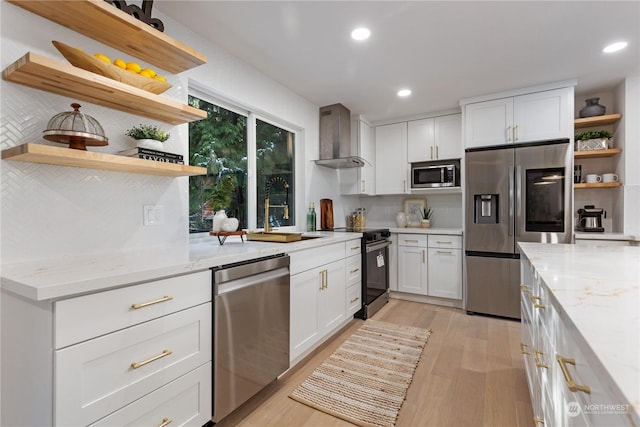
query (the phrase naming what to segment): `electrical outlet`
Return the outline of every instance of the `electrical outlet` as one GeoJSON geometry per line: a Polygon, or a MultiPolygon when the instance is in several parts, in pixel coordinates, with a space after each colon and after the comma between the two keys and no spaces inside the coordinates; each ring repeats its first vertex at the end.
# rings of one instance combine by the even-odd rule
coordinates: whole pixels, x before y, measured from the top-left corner
{"type": "Polygon", "coordinates": [[[164,207],[161,205],[143,205],[143,226],[164,225],[164,207]]]}

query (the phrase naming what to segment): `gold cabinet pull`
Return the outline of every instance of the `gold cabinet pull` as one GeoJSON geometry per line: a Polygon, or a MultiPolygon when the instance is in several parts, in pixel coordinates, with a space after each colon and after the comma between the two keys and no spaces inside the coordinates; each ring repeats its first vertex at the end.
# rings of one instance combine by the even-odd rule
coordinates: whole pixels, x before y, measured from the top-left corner
{"type": "Polygon", "coordinates": [[[130,364],[133,369],[137,369],[150,363],[172,354],[172,350],[164,350],[161,354],[154,356],[148,359],[141,362],[134,362],[130,364]]]}
{"type": "Polygon", "coordinates": [[[558,354],[556,358],[559,364],[568,387],[570,391],[574,392],[581,391],[585,393],[590,394],[590,388],[585,385],[579,385],[574,382],[570,374],[566,365],[567,363],[575,366],[575,360],[572,358],[566,358],[558,354]]]}
{"type": "Polygon", "coordinates": [[[436,159],[440,158],[439,157],[439,149],[437,145],[436,146],[436,159]]]}
{"type": "Polygon", "coordinates": [[[514,141],[517,141],[519,138],[518,132],[519,126],[520,125],[516,125],[515,127],[514,125],[514,141]]]}
{"type": "Polygon", "coordinates": [[[522,354],[528,355],[532,354],[526,351],[526,347],[528,347],[528,345],[524,343],[521,342],[520,345],[521,350],[522,354]]]}
{"type": "Polygon", "coordinates": [[[323,290],[325,287],[324,270],[322,270],[319,272],[320,278],[320,290],[323,290]]]}
{"type": "Polygon", "coordinates": [[[403,180],[403,193],[407,192],[406,191],[406,180],[403,180]]]}
{"type": "Polygon", "coordinates": [[[452,242],[450,241],[437,241],[438,244],[452,244],[452,242]]]}
{"type": "Polygon", "coordinates": [[[535,308],[546,308],[546,305],[541,303],[541,297],[530,295],[529,297],[535,308]]]}
{"type": "Polygon", "coordinates": [[[430,159],[431,159],[435,158],[433,156],[433,146],[430,146],[430,159]]]}
{"type": "Polygon", "coordinates": [[[538,417],[533,416],[535,417],[533,417],[535,427],[538,427],[538,424],[540,424],[544,425],[544,420],[538,417]]]}
{"type": "Polygon", "coordinates": [[[422,253],[422,262],[425,263],[426,261],[426,250],[423,250],[422,253]]]}
{"type": "Polygon", "coordinates": [[[452,251],[438,250],[437,249],[436,253],[441,254],[452,254],[452,251]]]}
{"type": "Polygon", "coordinates": [[[360,246],[355,246],[350,248],[352,249],[350,250],[356,250],[360,249],[360,246]]]}
{"type": "Polygon", "coordinates": [[[509,126],[507,128],[507,136],[506,140],[509,141],[513,140],[512,139],[512,128],[513,127],[509,126]]]}
{"type": "Polygon", "coordinates": [[[172,419],[166,417],[162,419],[162,423],[157,427],[165,427],[172,423],[172,419]]]}
{"type": "Polygon", "coordinates": [[[520,290],[525,293],[530,293],[531,291],[530,287],[526,285],[522,284],[520,284],[520,290]]]}
{"type": "Polygon", "coordinates": [[[357,272],[361,269],[357,268],[352,270],[351,269],[350,274],[352,274],[357,272]]]}
{"type": "Polygon", "coordinates": [[[537,367],[546,368],[548,368],[548,365],[547,365],[543,362],[540,360],[539,355],[544,355],[544,352],[539,351],[534,349],[533,351],[535,363],[537,367]]]}
{"type": "Polygon", "coordinates": [[[418,243],[418,240],[414,239],[405,239],[404,242],[407,243],[418,243]]]}
{"type": "Polygon", "coordinates": [[[351,298],[350,303],[353,303],[359,300],[360,298],[361,297],[356,297],[352,299],[351,298]]]}
{"type": "Polygon", "coordinates": [[[143,303],[135,303],[131,305],[132,310],[133,309],[138,309],[152,305],[172,300],[174,298],[171,296],[164,296],[164,297],[151,301],[143,303]]]}

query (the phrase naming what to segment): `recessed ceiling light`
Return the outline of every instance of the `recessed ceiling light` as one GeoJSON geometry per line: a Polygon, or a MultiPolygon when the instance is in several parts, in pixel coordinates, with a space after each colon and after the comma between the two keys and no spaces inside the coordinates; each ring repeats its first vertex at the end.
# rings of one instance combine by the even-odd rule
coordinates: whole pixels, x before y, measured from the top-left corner
{"type": "Polygon", "coordinates": [[[371,34],[369,29],[362,27],[361,28],[357,28],[355,29],[351,32],[351,36],[354,40],[358,40],[359,41],[368,39],[370,35],[371,34]]]}
{"type": "Polygon", "coordinates": [[[617,42],[609,45],[604,48],[603,51],[605,53],[611,53],[616,52],[623,49],[627,47],[628,43],[623,41],[621,42],[617,42]]]}
{"type": "Polygon", "coordinates": [[[411,90],[407,89],[402,89],[398,91],[397,94],[400,97],[406,97],[412,94],[411,90]]]}

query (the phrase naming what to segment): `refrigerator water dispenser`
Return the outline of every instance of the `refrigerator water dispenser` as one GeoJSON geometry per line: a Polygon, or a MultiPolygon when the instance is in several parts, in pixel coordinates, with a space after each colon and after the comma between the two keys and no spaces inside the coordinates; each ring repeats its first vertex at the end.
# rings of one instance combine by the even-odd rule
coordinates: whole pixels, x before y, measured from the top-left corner
{"type": "Polygon", "coordinates": [[[474,223],[481,224],[499,224],[499,194],[476,194],[474,197],[474,212],[474,223]]]}

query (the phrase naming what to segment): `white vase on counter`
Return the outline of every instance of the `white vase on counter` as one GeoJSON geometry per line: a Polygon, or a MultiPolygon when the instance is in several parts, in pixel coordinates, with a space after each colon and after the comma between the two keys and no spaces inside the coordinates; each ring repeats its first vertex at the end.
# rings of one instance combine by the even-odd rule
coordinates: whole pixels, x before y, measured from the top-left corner
{"type": "Polygon", "coordinates": [[[136,140],[136,147],[149,149],[159,151],[163,151],[163,146],[164,148],[163,142],[157,140],[151,139],[138,139],[140,140],[136,140]]]}
{"type": "Polygon", "coordinates": [[[221,230],[221,231],[230,232],[237,231],[239,223],[239,220],[236,218],[227,218],[223,220],[222,219],[221,230]]]}
{"type": "Polygon", "coordinates": [[[229,219],[228,218],[225,211],[221,209],[221,210],[217,211],[214,216],[212,222],[212,231],[217,232],[222,231],[222,226],[225,220],[229,219]]]}
{"type": "Polygon", "coordinates": [[[402,228],[406,227],[407,225],[407,218],[405,213],[403,212],[398,212],[395,219],[397,227],[402,228]]]}

